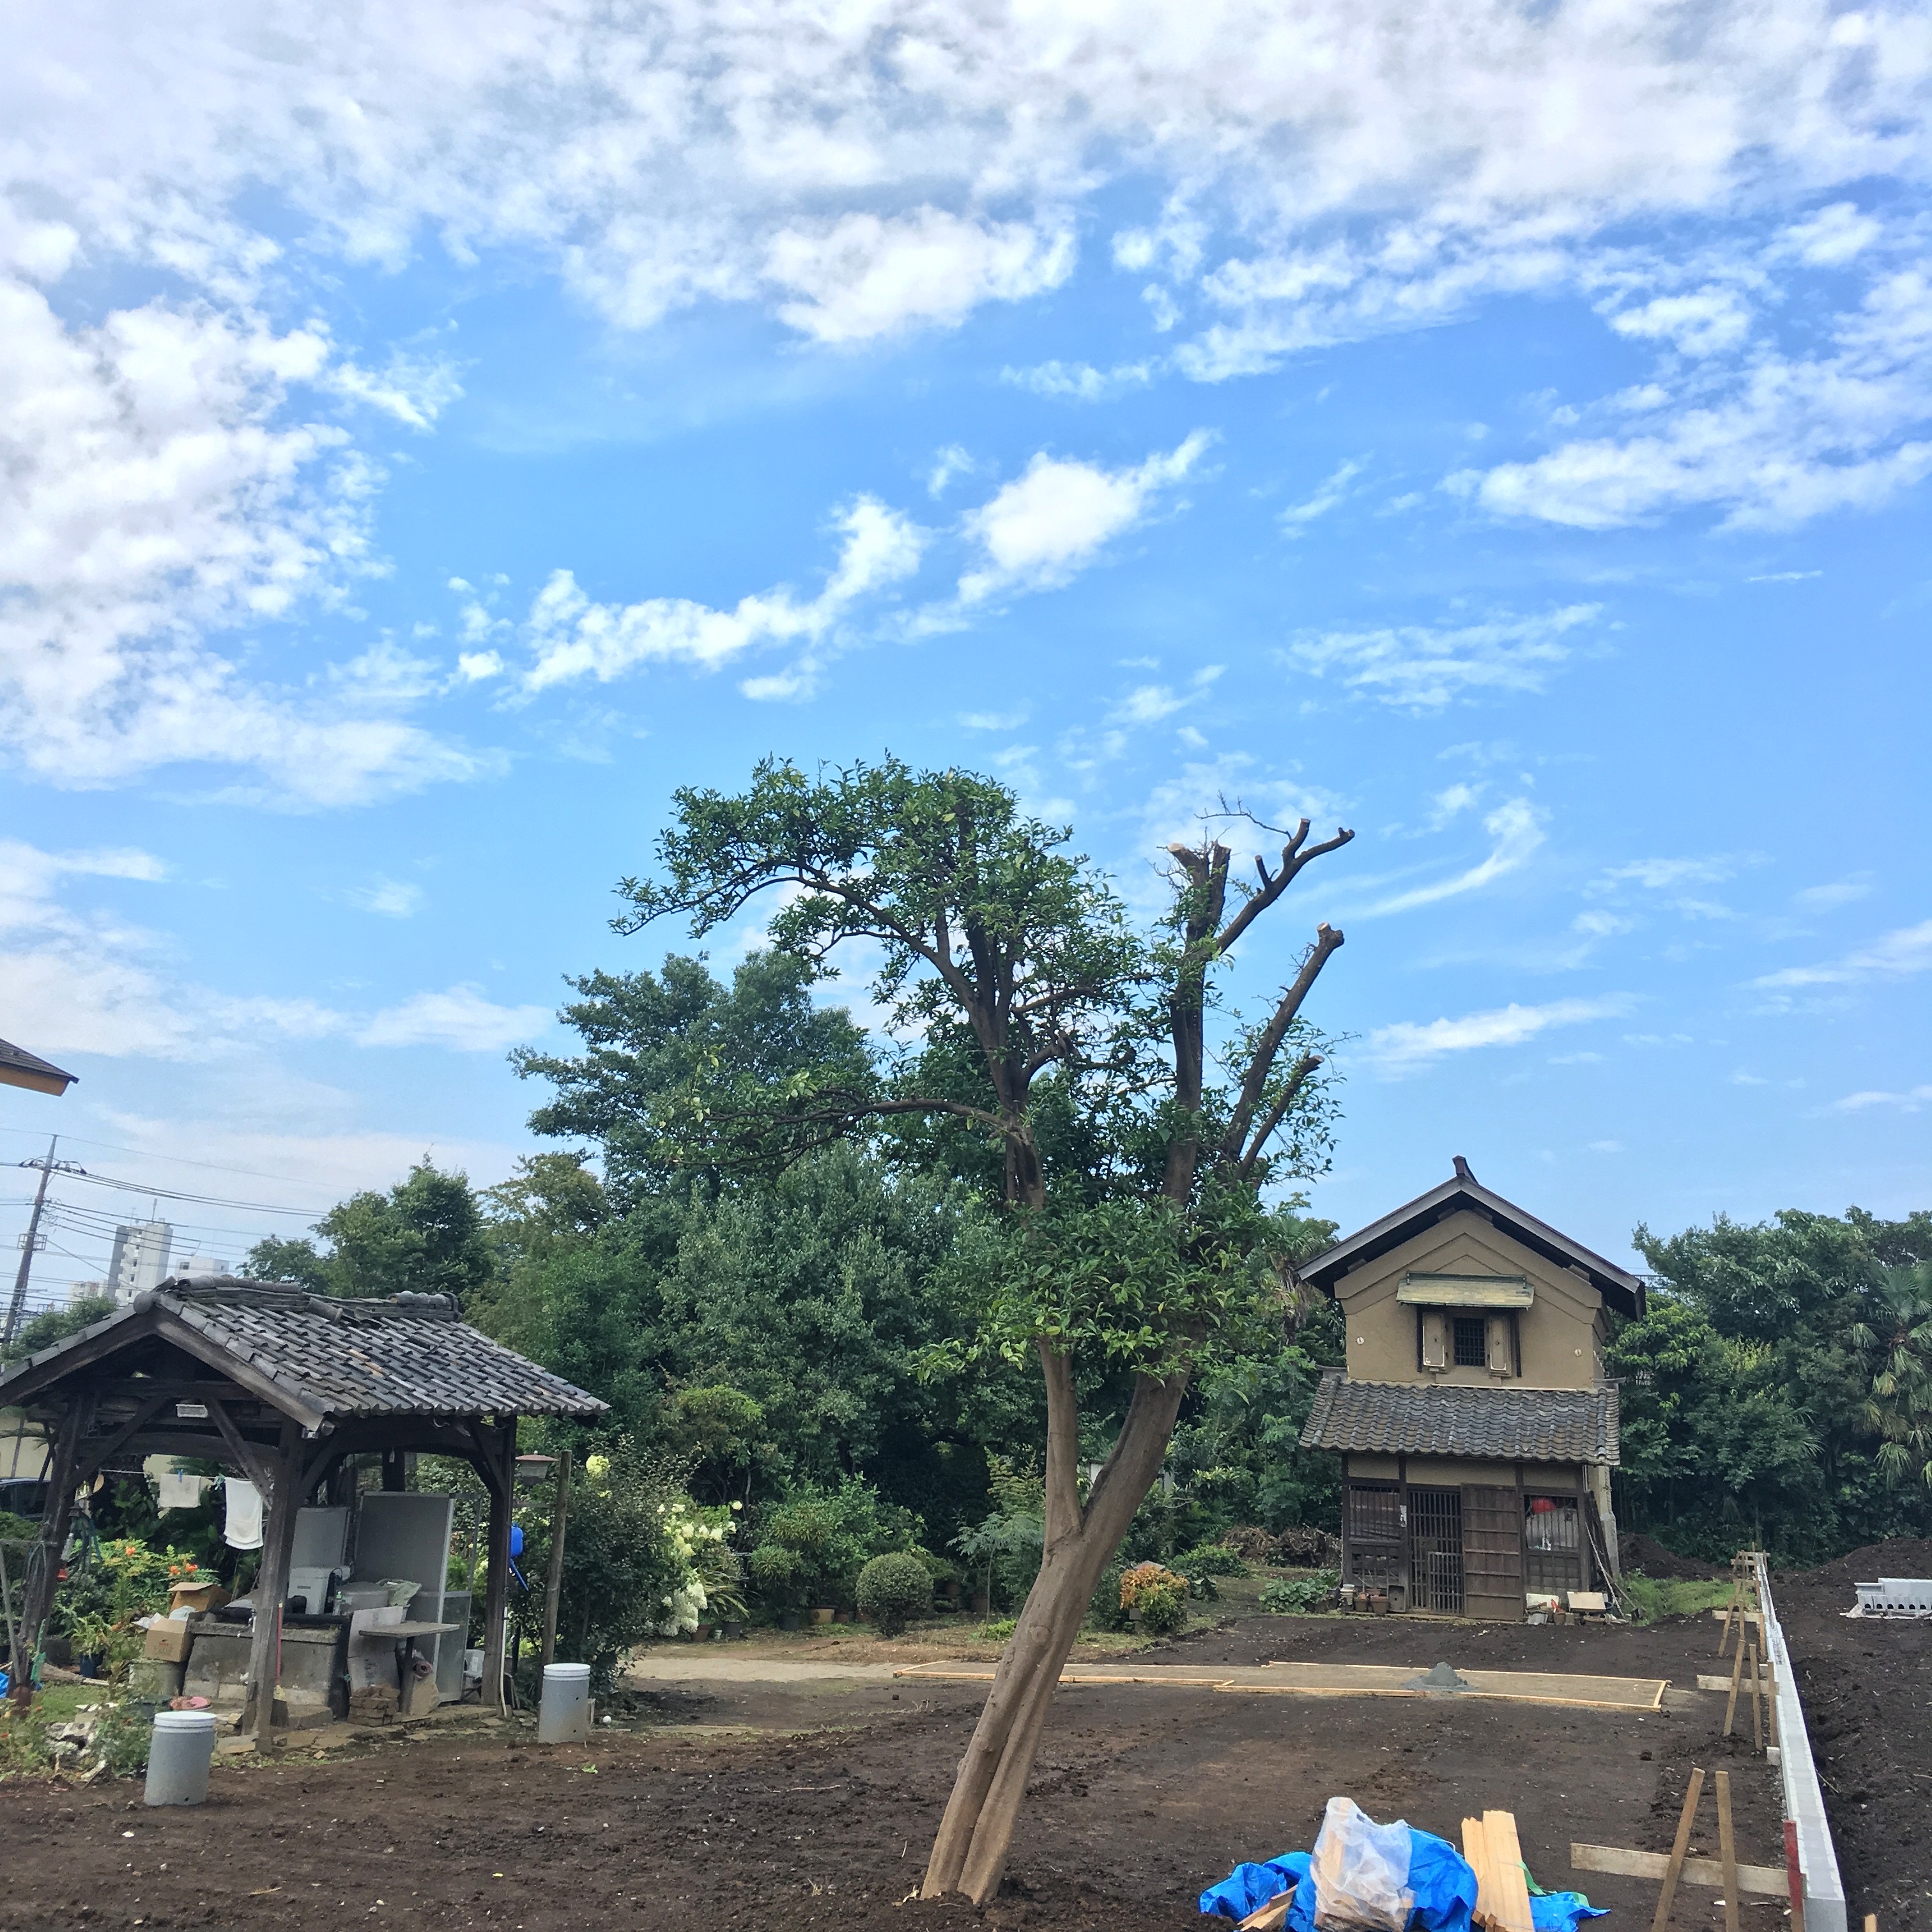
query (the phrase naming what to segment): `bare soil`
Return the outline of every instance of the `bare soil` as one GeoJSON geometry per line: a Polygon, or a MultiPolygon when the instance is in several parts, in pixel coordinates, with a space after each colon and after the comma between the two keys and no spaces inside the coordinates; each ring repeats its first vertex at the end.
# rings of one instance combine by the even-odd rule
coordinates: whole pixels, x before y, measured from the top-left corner
{"type": "Polygon", "coordinates": [[[1932,1932],[1932,1622],[1846,1618],[1856,1599],[1853,1583],[1888,1576],[1932,1576],[1932,1540],[1895,1540],[1858,1551],[1818,1570],[1773,1576],[1773,1598],[1793,1661],[1854,1927],[1868,1913],[1876,1914],[1881,1932],[1932,1932]]]}
{"type": "MultiPolygon", "coordinates": [[[[1350,1794],[1371,1812],[1457,1838],[1461,1816],[1490,1807],[1515,1810],[1530,1869],[1550,1889],[1580,1887],[1639,1932],[1654,1906],[1655,1886],[1568,1870],[1571,1840],[1667,1850],[1690,1763],[1732,1768],[1741,1858],[1776,1864],[1780,1854],[1776,1777],[1748,1747],[1718,1742],[1722,1698],[1672,1696],[1665,1712],[1629,1714],[1502,1702],[1239,1696],[1177,1686],[1084,1686],[1063,1692],[1040,1754],[1004,1892],[986,1910],[908,1903],[984,1688],[902,1682],[677,1689],[646,1696],[638,1729],[604,1731],[590,1748],[538,1749],[515,1726],[440,1723],[320,1758],[295,1748],[218,1766],[205,1808],[149,1811],[131,1785],[0,1786],[0,1826],[10,1851],[0,1928],[212,1927],[338,1932],[349,1926],[682,1928],[697,1921],[914,1932],[982,1917],[999,1932],[1198,1932],[1196,1894],[1240,1861],[1310,1845],[1330,1794],[1350,1794]]],[[[1446,1624],[1421,1618],[1247,1618],[1155,1648],[1147,1662],[1392,1661],[1666,1676],[1683,1685],[1714,1666],[1715,1627],[1691,1619],[1646,1630],[1446,1624]]],[[[1675,1916],[1678,1932],[1714,1932],[1722,1920],[1714,1891],[1685,1889],[1675,1916]]],[[[1744,1932],[1781,1928],[1780,1903],[1747,1901],[1744,1932]]],[[[1707,1797],[1696,1844],[1715,1852],[1715,1814],[1707,1797]]]]}

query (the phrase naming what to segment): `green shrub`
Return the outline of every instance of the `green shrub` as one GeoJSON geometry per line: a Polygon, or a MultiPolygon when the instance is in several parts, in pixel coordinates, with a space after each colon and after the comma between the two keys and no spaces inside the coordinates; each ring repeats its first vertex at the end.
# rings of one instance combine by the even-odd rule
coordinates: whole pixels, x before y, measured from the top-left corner
{"type": "Polygon", "coordinates": [[[916,1541],[923,1525],[912,1512],[884,1503],[872,1486],[848,1477],[834,1490],[802,1484],[760,1513],[757,1527],[758,1545],[749,1557],[750,1576],[768,1610],[852,1606],[856,1575],[869,1558],[879,1554],[905,1551],[916,1541]],[[770,1549],[788,1552],[794,1561],[762,1553],[770,1549]]]}
{"type": "Polygon", "coordinates": [[[1222,1544],[1202,1544],[1173,1558],[1169,1568],[1192,1579],[1198,1575],[1210,1578],[1240,1576],[1246,1574],[1246,1563],[1237,1552],[1222,1544]]]}
{"type": "Polygon", "coordinates": [[[1266,1584],[1258,1594],[1262,1610],[1273,1614],[1306,1614],[1334,1600],[1340,1585],[1340,1574],[1334,1570],[1319,1570],[1303,1577],[1276,1579],[1266,1584]]]}
{"type": "Polygon", "coordinates": [[[917,1556],[906,1552],[875,1556],[860,1569],[856,1586],[856,1606],[860,1617],[889,1638],[901,1634],[910,1616],[925,1613],[931,1606],[933,1582],[926,1566],[917,1556]]]}
{"type": "Polygon", "coordinates": [[[988,1621],[981,1626],[977,1634],[982,1640],[1003,1643],[1010,1639],[1016,1628],[1017,1618],[1007,1618],[988,1621]]]}
{"type": "Polygon", "coordinates": [[[1165,1635],[1179,1629],[1185,1623],[1188,1580],[1159,1564],[1149,1562],[1135,1565],[1124,1573],[1120,1588],[1122,1609],[1135,1612],[1142,1629],[1152,1634],[1165,1635]]]}

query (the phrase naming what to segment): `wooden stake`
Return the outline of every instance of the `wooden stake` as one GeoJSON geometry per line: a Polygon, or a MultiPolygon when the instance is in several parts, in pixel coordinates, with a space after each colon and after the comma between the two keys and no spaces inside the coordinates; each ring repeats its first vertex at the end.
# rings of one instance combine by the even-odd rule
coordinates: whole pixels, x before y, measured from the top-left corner
{"type": "Polygon", "coordinates": [[[1741,1628],[1730,1684],[1725,1720],[1721,1736],[1727,1738],[1732,1736],[1736,1707],[1738,1696],[1742,1670],[1745,1660],[1745,1648],[1741,1628]]]}
{"type": "Polygon", "coordinates": [[[1761,1750],[1765,1742],[1761,1707],[1762,1694],[1758,1648],[1756,1637],[1753,1636],[1749,1643],[1749,1664],[1751,1687],[1751,1714],[1754,1745],[1761,1750]]]}
{"type": "Polygon", "coordinates": [[[1724,1886],[1726,1932],[1739,1932],[1740,1906],[1738,1874],[1736,1853],[1729,1772],[1720,1768],[1715,1772],[1716,1802],[1719,1822],[1720,1855],[1724,1886]]]}
{"type": "Polygon", "coordinates": [[[1654,1918],[1652,1932],[1665,1932],[1690,1840],[1694,1817],[1703,1786],[1705,1773],[1702,1767],[1694,1767],[1654,1918]]]}
{"type": "Polygon", "coordinates": [[[1237,1932],[1279,1932],[1293,1903],[1297,1888],[1292,1885],[1284,1892],[1279,1894],[1238,1922],[1237,1932]]]}

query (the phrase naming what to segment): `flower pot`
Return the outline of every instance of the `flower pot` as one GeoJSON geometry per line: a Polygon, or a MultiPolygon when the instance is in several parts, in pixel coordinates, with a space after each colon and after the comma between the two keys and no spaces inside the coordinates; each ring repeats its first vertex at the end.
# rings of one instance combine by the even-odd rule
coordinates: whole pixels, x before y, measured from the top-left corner
{"type": "Polygon", "coordinates": [[[80,1677],[86,1680],[96,1680],[100,1675],[100,1658],[94,1655],[83,1655],[77,1660],[76,1667],[80,1677]]]}
{"type": "Polygon", "coordinates": [[[694,1641],[699,1642],[706,1642],[711,1640],[713,1632],[712,1626],[708,1623],[701,1623],[697,1625],[692,1634],[694,1641]]]}
{"type": "Polygon", "coordinates": [[[834,1621],[838,1613],[832,1607],[814,1607],[810,1612],[811,1620],[814,1625],[828,1625],[834,1621]]]}
{"type": "Polygon", "coordinates": [[[743,1638],[747,1625],[741,1619],[726,1619],[722,1625],[722,1635],[725,1640],[734,1640],[743,1638]]]}
{"type": "Polygon", "coordinates": [[[782,1631],[795,1632],[802,1629],[802,1618],[797,1612],[782,1613],[779,1620],[779,1628],[782,1631]]]}

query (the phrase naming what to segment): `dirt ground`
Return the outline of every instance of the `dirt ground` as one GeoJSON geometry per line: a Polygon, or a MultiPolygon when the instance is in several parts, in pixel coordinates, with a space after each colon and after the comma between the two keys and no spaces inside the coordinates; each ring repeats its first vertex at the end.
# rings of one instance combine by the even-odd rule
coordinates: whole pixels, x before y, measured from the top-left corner
{"type": "Polygon", "coordinates": [[[1773,1576],[1772,1595],[1793,1660],[1854,1927],[1874,1912],[1882,1932],[1932,1932],[1932,1623],[1846,1618],[1842,1613],[1856,1600],[1852,1584],[1886,1576],[1932,1576],[1932,1542],[1899,1540],[1864,1550],[1816,1570],[1773,1576]]]}
{"type": "MultiPolygon", "coordinates": [[[[1041,1751],[1004,1892],[986,1912],[901,1903],[913,1889],[984,1687],[872,1680],[857,1683],[674,1688],[648,1693],[640,1728],[602,1732],[590,1748],[538,1749],[524,1731],[448,1722],[319,1759],[305,1753],[218,1766],[205,1808],[148,1811],[133,1786],[0,1787],[0,1828],[14,1853],[0,1895],[0,1928],[229,1927],[339,1932],[346,1926],[684,1928],[695,1918],[910,1931],[982,1916],[1000,1932],[1181,1932],[1199,1926],[1195,1896],[1240,1860],[1309,1846],[1331,1793],[1454,1838],[1464,1814],[1496,1807],[1516,1811],[1528,1865],[1549,1888],[1578,1886],[1615,1912],[1606,1931],[1643,1932],[1655,1886],[1568,1870],[1571,1840],[1666,1850],[1690,1764],[1731,1766],[1741,1858],[1774,1864],[1780,1856],[1776,1776],[1744,1746],[1720,1743],[1721,1697],[1672,1695],[1665,1711],[1636,1714],[1500,1702],[1240,1696],[1177,1686],[1084,1686],[1063,1692],[1041,1751]]],[[[1156,1648],[1148,1664],[1354,1660],[1667,1676],[1682,1685],[1713,1666],[1716,1633],[1707,1620],[1632,1630],[1430,1624],[1418,1619],[1246,1619],[1156,1648]]],[[[1680,1932],[1713,1932],[1722,1920],[1714,1891],[1686,1888],[1675,1919],[1680,1932]]],[[[1783,1906],[1748,1900],[1744,1932],[1774,1932],[1783,1906]]],[[[1715,1852],[1715,1817],[1708,1797],[1696,1844],[1715,1852]]]]}

